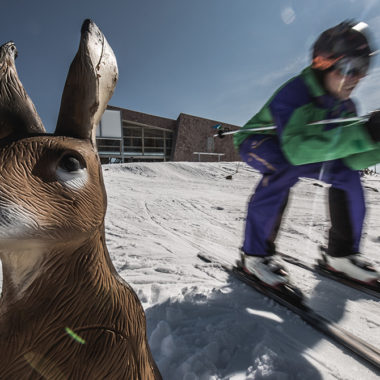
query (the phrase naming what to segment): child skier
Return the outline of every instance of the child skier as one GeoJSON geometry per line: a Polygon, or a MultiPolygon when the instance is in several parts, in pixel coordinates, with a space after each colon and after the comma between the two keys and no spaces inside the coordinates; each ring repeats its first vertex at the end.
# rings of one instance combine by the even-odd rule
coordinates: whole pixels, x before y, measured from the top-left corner
{"type": "Polygon", "coordinates": [[[351,93],[359,82],[366,74],[373,54],[366,33],[367,24],[345,21],[323,32],[314,44],[312,54],[312,64],[279,88],[259,112],[243,126],[243,130],[234,135],[234,144],[245,162],[262,173],[262,177],[248,205],[242,260],[245,271],[254,275],[261,281],[271,286],[283,285],[289,282],[286,271],[275,257],[275,240],[287,202],[290,188],[302,177],[319,179],[331,184],[329,191],[329,205],[331,221],[327,252],[322,254],[326,265],[331,269],[358,281],[371,283],[380,279],[380,274],[364,261],[359,253],[359,246],[365,213],[365,205],[359,170],[380,162],[380,111],[374,112],[366,122],[313,125],[307,125],[316,121],[342,117],[351,117],[356,115],[355,105],[350,98],[351,93]],[[244,130],[270,126],[275,124],[277,129],[257,132],[244,130]]]}

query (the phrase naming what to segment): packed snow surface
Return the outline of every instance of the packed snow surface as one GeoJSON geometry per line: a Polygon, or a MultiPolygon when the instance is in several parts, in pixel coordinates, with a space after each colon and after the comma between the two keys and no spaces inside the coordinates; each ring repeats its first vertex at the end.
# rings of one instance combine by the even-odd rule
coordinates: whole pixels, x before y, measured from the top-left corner
{"type": "MultiPolygon", "coordinates": [[[[150,348],[165,380],[216,380],[269,379],[273,380],[308,379],[342,379],[369,380],[378,378],[374,369],[361,362],[351,353],[312,328],[291,312],[253,290],[227,274],[217,266],[203,262],[196,255],[201,252],[232,263],[237,259],[242,241],[247,202],[261,176],[243,163],[137,163],[103,166],[108,196],[108,209],[106,219],[106,233],[109,251],[117,271],[134,288],[146,311],[150,348]],[[233,173],[233,180],[225,179],[233,173]]],[[[309,305],[321,314],[375,346],[380,347],[380,309],[378,300],[297,267],[287,264],[292,280],[307,294],[309,305]]],[[[326,244],[329,225],[327,203],[327,184],[309,179],[301,179],[294,188],[276,246],[282,251],[312,264],[318,256],[318,245],[326,244]]],[[[380,261],[380,176],[374,175],[363,178],[368,209],[361,251],[379,267],[380,261]]]]}

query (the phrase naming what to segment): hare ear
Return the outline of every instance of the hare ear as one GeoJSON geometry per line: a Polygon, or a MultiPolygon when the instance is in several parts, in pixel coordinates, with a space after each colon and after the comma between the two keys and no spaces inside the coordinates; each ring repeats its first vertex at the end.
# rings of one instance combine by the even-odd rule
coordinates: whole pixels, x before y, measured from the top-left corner
{"type": "Polygon", "coordinates": [[[17,56],[17,50],[14,43],[11,41],[0,46],[0,139],[12,135],[23,135],[33,133],[44,133],[45,131],[42,122],[37,113],[33,103],[27,94],[19,79],[15,65],[15,60],[17,56]]]}
{"type": "Polygon", "coordinates": [[[112,50],[104,36],[97,26],[90,20],[85,20],[82,26],[80,43],[78,51],[70,67],[63,92],[59,114],[55,134],[58,135],[74,137],[82,139],[91,139],[95,148],[96,128],[106,107],[108,102],[112,95],[118,78],[118,71],[116,59],[112,50]]]}

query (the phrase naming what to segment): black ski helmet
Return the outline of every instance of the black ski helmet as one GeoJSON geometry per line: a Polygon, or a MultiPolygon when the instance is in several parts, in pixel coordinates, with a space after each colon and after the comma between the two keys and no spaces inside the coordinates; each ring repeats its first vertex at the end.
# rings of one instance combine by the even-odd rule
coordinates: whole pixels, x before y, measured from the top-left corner
{"type": "Polygon", "coordinates": [[[364,23],[356,23],[350,19],[324,31],[317,39],[313,46],[312,59],[313,57],[312,68],[320,70],[327,70],[331,68],[339,61],[344,58],[359,58],[363,63],[363,69],[368,69],[371,55],[374,54],[370,46],[368,35],[365,34],[368,26],[364,23]]]}

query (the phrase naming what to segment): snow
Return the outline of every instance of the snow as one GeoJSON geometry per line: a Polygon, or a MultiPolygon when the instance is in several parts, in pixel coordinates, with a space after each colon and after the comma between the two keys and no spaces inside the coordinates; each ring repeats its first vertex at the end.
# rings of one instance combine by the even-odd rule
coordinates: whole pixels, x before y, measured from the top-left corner
{"type": "MultiPolygon", "coordinates": [[[[136,163],[103,166],[108,198],[108,209],[106,219],[106,233],[108,246],[114,265],[121,276],[134,288],[142,303],[146,313],[150,348],[165,380],[222,380],[262,379],[279,380],[302,379],[378,379],[373,369],[308,325],[297,316],[228,275],[215,265],[202,262],[196,255],[201,251],[232,263],[238,256],[242,238],[247,202],[260,176],[244,164],[219,162],[213,163],[168,162],[164,163],[136,163]],[[226,178],[237,170],[231,181],[226,178]]],[[[380,317],[378,300],[288,264],[293,281],[310,297],[309,304],[323,315],[377,347],[380,341],[380,317]]],[[[326,243],[329,225],[326,202],[326,185],[318,181],[303,179],[293,188],[291,200],[278,240],[278,249],[312,263],[318,256],[318,245],[326,243]]],[[[362,248],[367,257],[379,266],[378,246],[380,241],[380,176],[364,177],[368,210],[362,248]]]]}

